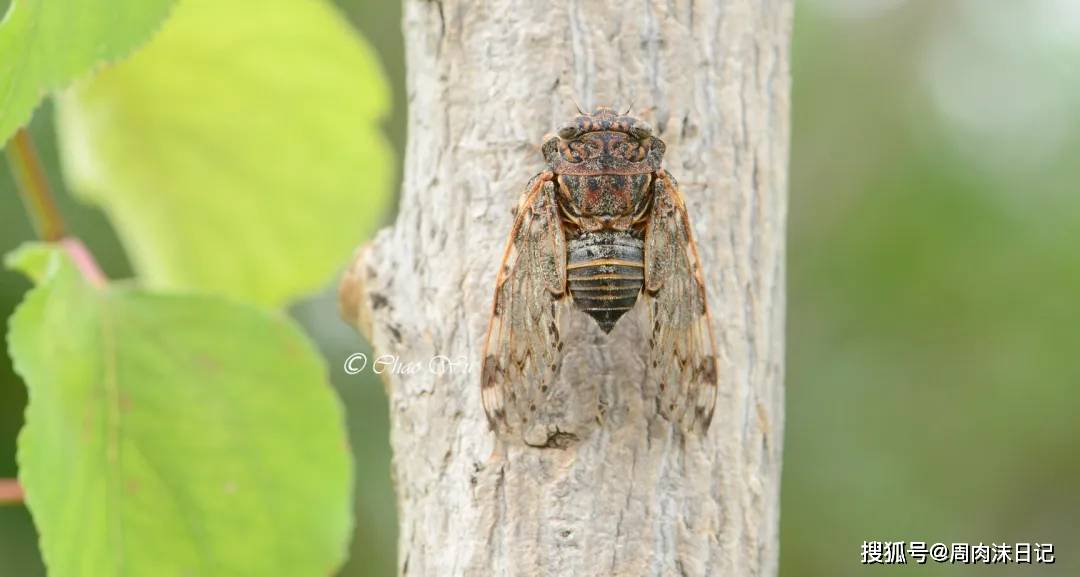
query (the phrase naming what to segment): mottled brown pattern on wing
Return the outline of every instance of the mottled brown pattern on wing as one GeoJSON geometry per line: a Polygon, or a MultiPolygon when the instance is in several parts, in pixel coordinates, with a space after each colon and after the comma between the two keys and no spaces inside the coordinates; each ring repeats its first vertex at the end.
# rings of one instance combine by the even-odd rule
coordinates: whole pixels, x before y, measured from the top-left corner
{"type": "Polygon", "coordinates": [[[493,311],[484,346],[482,373],[482,398],[485,411],[493,428],[509,423],[526,422],[557,375],[561,358],[560,319],[566,296],[566,244],[558,213],[552,174],[545,171],[531,181],[519,205],[498,277],[493,311]]]}
{"type": "Polygon", "coordinates": [[[717,375],[715,347],[700,263],[683,200],[671,175],[664,171],[659,174],[655,184],[652,210],[645,236],[645,278],[644,299],[648,306],[650,318],[648,377],[660,391],[658,399],[660,412],[670,420],[679,423],[686,429],[706,430],[711,420],[717,395],[717,375]]]}

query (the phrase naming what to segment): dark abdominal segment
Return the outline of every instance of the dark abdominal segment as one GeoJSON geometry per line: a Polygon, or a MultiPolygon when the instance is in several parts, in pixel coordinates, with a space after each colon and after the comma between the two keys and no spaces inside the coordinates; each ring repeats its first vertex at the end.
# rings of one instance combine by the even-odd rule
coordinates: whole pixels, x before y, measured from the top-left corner
{"type": "Polygon", "coordinates": [[[644,276],[643,259],[643,241],[630,232],[612,231],[601,231],[582,234],[568,241],[568,283],[575,305],[593,317],[605,332],[610,332],[620,317],[633,307],[642,288],[644,276]]]}

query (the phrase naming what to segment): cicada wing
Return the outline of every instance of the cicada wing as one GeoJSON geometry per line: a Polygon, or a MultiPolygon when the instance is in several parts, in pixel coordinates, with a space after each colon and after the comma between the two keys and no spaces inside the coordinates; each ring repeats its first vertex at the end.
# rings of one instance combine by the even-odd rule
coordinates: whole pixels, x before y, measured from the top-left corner
{"type": "Polygon", "coordinates": [[[512,420],[526,420],[557,375],[561,358],[561,312],[564,307],[566,291],[566,253],[565,238],[558,212],[554,186],[550,173],[543,173],[533,179],[520,202],[497,279],[493,310],[484,346],[481,381],[483,406],[493,428],[512,420]]]}
{"type": "Polygon", "coordinates": [[[711,422],[717,395],[716,349],[698,252],[694,243],[685,204],[674,180],[665,170],[655,179],[653,204],[646,229],[644,248],[645,272],[644,298],[649,312],[649,340],[650,346],[647,376],[658,393],[659,410],[665,417],[689,430],[695,428],[704,432],[711,422]]]}

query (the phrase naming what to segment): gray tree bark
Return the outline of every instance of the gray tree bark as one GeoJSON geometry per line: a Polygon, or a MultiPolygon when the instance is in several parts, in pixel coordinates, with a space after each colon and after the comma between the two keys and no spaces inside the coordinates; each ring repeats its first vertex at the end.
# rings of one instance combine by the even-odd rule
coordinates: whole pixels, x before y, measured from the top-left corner
{"type": "Polygon", "coordinates": [[[788,59],[792,0],[550,0],[405,0],[409,130],[400,213],[395,224],[362,250],[340,286],[343,313],[367,334],[377,352],[399,358],[399,373],[384,375],[389,396],[400,529],[399,574],[418,576],[562,576],[775,575],[777,571],[783,400],[784,262],[790,82],[788,59]],[[543,135],[576,114],[575,103],[585,109],[600,105],[641,110],[667,144],[666,166],[680,181],[702,257],[719,350],[720,394],[712,427],[706,436],[683,434],[659,415],[641,383],[646,344],[639,325],[625,319],[606,337],[589,320],[574,323],[561,379],[532,428],[521,435],[497,435],[489,430],[480,401],[480,351],[491,308],[495,278],[516,203],[529,178],[544,168],[538,147],[543,135]],[[467,360],[472,371],[430,365],[438,355],[467,360]]]}

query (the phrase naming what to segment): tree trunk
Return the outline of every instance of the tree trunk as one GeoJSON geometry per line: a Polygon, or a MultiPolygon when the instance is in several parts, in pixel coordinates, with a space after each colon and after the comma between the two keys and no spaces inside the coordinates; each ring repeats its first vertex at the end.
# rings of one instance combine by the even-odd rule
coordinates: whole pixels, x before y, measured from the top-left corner
{"type": "Polygon", "coordinates": [[[367,334],[379,354],[397,356],[397,370],[382,365],[390,402],[400,530],[399,573],[416,576],[561,576],[776,575],[783,402],[784,262],[791,0],[555,0],[547,3],[528,0],[405,0],[409,130],[400,213],[395,224],[362,250],[340,287],[344,314],[367,334]],[[679,180],[701,253],[718,348],[721,393],[708,435],[683,434],[657,413],[641,382],[647,345],[639,325],[626,319],[608,336],[590,322],[575,321],[558,387],[531,430],[520,436],[490,432],[480,401],[480,352],[493,300],[495,278],[518,198],[530,177],[544,169],[539,147],[543,135],[576,114],[575,106],[635,107],[667,144],[666,168],[679,180]],[[470,370],[430,364],[438,356],[468,360],[470,370]]]}

